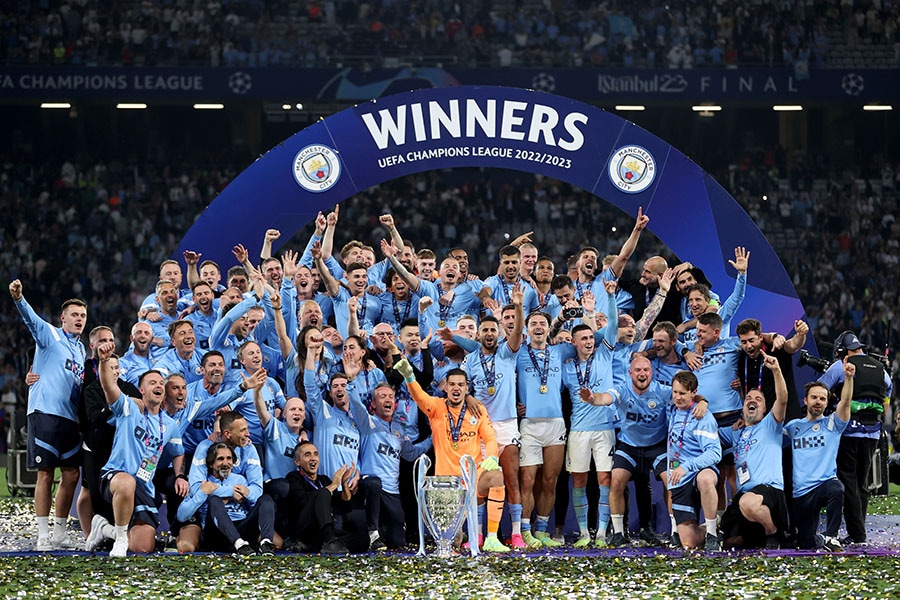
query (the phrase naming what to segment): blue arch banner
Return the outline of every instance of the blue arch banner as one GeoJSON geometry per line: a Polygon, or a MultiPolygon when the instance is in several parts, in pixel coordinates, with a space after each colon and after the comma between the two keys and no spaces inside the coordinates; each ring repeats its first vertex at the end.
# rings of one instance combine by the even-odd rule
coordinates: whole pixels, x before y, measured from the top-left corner
{"type": "Polygon", "coordinates": [[[234,263],[230,250],[237,243],[257,243],[267,228],[278,227],[288,238],[323,211],[376,184],[423,171],[460,167],[491,167],[537,173],[579,186],[635,217],[640,206],[650,218],[649,229],[675,253],[702,268],[719,294],[729,295],[736,274],[728,263],[736,246],[745,246],[751,253],[747,293],[737,319],[762,315],[766,330],[790,331],[804,312],[792,282],[772,247],[744,210],[710,175],[665,141],[612,113],[563,97],[523,89],[487,86],[463,86],[413,91],[373,100],[330,116],[302,130],[267,152],[236,178],[201,215],[183,239],[177,252],[192,249],[224,266],[234,263]]]}

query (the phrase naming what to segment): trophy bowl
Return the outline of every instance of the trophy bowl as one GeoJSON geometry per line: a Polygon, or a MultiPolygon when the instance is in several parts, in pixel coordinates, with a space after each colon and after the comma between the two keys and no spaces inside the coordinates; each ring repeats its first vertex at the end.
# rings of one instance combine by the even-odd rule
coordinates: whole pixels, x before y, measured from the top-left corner
{"type": "Polygon", "coordinates": [[[424,501],[421,505],[422,516],[437,545],[437,557],[451,557],[451,546],[465,519],[467,504],[467,493],[461,477],[453,476],[431,476],[425,477],[421,491],[424,501]]]}

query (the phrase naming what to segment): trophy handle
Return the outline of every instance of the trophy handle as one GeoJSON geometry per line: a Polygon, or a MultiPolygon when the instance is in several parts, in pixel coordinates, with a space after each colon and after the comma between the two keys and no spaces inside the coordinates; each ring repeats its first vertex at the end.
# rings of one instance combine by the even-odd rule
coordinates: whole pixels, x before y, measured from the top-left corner
{"type": "Polygon", "coordinates": [[[474,458],[469,455],[465,455],[460,458],[460,463],[462,478],[466,488],[466,503],[467,525],[470,554],[474,557],[481,553],[478,544],[477,494],[477,468],[474,458]]]}
{"type": "Polygon", "coordinates": [[[424,485],[426,474],[432,463],[430,459],[426,454],[422,454],[415,462],[413,468],[413,476],[415,480],[416,490],[416,497],[418,509],[417,514],[419,534],[419,549],[416,556],[425,556],[425,537],[424,535],[425,525],[423,516],[425,508],[424,485]]]}

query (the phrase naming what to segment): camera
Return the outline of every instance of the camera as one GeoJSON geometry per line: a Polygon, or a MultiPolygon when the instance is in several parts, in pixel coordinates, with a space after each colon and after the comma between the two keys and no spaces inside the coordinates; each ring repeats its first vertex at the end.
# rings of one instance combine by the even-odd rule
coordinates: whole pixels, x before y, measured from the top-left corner
{"type": "Polygon", "coordinates": [[[797,361],[797,367],[809,366],[815,371],[823,373],[829,368],[832,363],[826,359],[825,359],[811,355],[807,350],[803,349],[799,351],[799,357],[797,361]]]}
{"type": "Polygon", "coordinates": [[[563,309],[563,317],[568,320],[569,319],[579,318],[583,317],[584,313],[583,308],[579,307],[574,308],[567,308],[563,309]]]}

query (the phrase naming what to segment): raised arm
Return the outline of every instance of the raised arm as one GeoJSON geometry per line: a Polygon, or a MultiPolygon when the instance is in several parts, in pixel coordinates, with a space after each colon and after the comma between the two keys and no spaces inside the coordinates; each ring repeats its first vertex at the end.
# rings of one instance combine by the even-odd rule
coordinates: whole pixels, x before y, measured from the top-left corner
{"type": "Polygon", "coordinates": [[[353,295],[348,299],[347,305],[348,309],[348,334],[354,336],[361,336],[365,337],[365,333],[360,329],[358,314],[359,299],[353,295]]]}
{"type": "Polygon", "coordinates": [[[775,420],[779,423],[783,423],[785,418],[788,396],[786,383],[778,361],[775,357],[762,352],[765,366],[772,371],[775,385],[776,397],[775,402],[772,408],[772,414],[775,420]]]}
{"type": "Polygon", "coordinates": [[[790,354],[794,354],[802,348],[806,341],[806,336],[809,330],[808,324],[801,320],[796,320],[794,325],[795,335],[786,341],[783,346],[783,349],[790,354]]]}
{"type": "Polygon", "coordinates": [[[274,316],[275,329],[279,340],[279,345],[283,358],[287,358],[293,349],[293,344],[291,339],[287,332],[287,328],[284,317],[281,310],[282,306],[282,298],[280,293],[276,291],[275,293],[271,294],[271,299],[274,316]]]}
{"type": "Polygon", "coordinates": [[[200,281],[198,269],[198,265],[201,254],[190,250],[184,250],[183,255],[187,267],[186,270],[186,275],[188,288],[192,289],[194,285],[200,281]]]}
{"type": "Polygon", "coordinates": [[[392,244],[398,249],[402,251],[404,247],[405,243],[398,230],[396,227],[392,214],[385,214],[380,216],[379,221],[387,230],[390,235],[392,244]]]}
{"type": "Polygon", "coordinates": [[[333,241],[339,214],[339,205],[335,205],[335,210],[326,216],[326,226],[322,240],[322,257],[326,260],[333,255],[333,241]]]}
{"type": "Polygon", "coordinates": [[[645,339],[651,325],[655,320],[659,314],[664,304],[674,278],[674,270],[668,268],[659,278],[659,290],[654,294],[654,298],[646,308],[640,320],[635,323],[635,341],[641,341],[645,339]]]}
{"type": "Polygon", "coordinates": [[[609,280],[604,282],[604,287],[607,293],[607,299],[608,303],[607,312],[607,326],[601,330],[594,332],[595,344],[599,344],[601,340],[597,337],[602,332],[606,344],[611,348],[615,347],[618,340],[618,309],[616,304],[615,295],[617,284],[615,280],[609,280]]]}
{"type": "Polygon", "coordinates": [[[524,311],[523,307],[524,299],[524,290],[521,281],[514,286],[511,295],[511,299],[515,309],[515,320],[513,329],[510,333],[508,340],[508,346],[512,352],[517,352],[521,345],[523,337],[524,323],[524,311]]]}
{"type": "MultiPolygon", "coordinates": [[[[253,391],[253,396],[254,406],[262,428],[265,428],[271,419],[271,415],[266,405],[265,399],[262,394],[262,389],[265,379],[251,378],[244,378],[244,385],[248,385],[253,391]]],[[[263,371],[265,369],[260,369],[256,372],[263,371]]]]}
{"type": "Polygon", "coordinates": [[[325,286],[327,294],[331,297],[337,296],[340,286],[339,282],[334,278],[325,264],[323,258],[322,244],[319,241],[315,242],[310,250],[321,278],[325,286]]]}
{"type": "Polygon", "coordinates": [[[404,281],[414,293],[418,293],[421,281],[414,274],[410,273],[402,263],[400,263],[396,255],[398,251],[393,245],[386,240],[382,239],[380,245],[382,252],[389,261],[392,267],[395,271],[404,281]]]}
{"type": "Polygon", "coordinates": [[[737,247],[735,250],[735,261],[729,260],[729,263],[737,270],[738,274],[732,294],[723,302],[718,312],[724,322],[729,322],[742,303],[746,292],[747,272],[750,254],[744,247],[737,247]]]}
{"type": "Polygon", "coordinates": [[[625,266],[636,248],[642,232],[646,227],[649,222],[649,217],[643,214],[642,207],[639,207],[637,217],[632,231],[628,238],[621,248],[620,252],[614,259],[609,268],[613,275],[617,278],[621,276],[625,266]]]}
{"type": "Polygon", "coordinates": [[[236,244],[233,248],[232,252],[236,259],[240,264],[243,267],[248,271],[254,268],[253,264],[249,260],[249,254],[245,247],[241,244],[236,244]]]}
{"type": "Polygon", "coordinates": [[[854,390],[854,378],[856,371],[855,365],[849,362],[846,356],[843,361],[844,382],[842,388],[840,400],[836,407],[835,414],[842,421],[847,422],[850,420],[851,410],[851,401],[854,390]]]}
{"type": "Polygon", "coordinates": [[[110,358],[115,349],[115,342],[106,342],[97,347],[100,369],[100,381],[108,405],[113,405],[122,394],[121,390],[118,385],[115,370],[109,363],[110,358]]]}
{"type": "Polygon", "coordinates": [[[275,229],[267,229],[264,238],[260,254],[261,261],[270,258],[272,255],[272,245],[274,241],[280,238],[281,234],[279,230],[275,229]]]}

